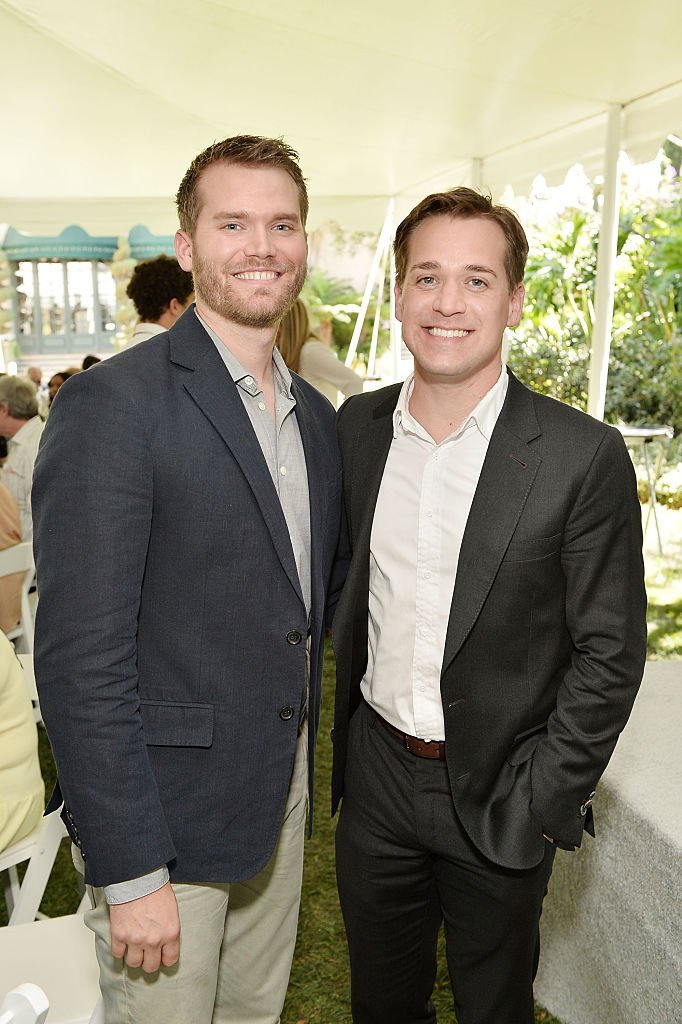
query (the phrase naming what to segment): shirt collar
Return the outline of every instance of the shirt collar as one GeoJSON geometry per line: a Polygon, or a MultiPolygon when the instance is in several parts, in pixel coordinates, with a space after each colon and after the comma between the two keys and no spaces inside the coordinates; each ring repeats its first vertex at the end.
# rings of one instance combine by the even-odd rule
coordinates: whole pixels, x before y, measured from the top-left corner
{"type": "MultiPolygon", "coordinates": [[[[238,358],[216,333],[203,319],[195,307],[196,316],[214,343],[234,382],[252,397],[261,393],[261,389],[258,383],[251,373],[243,366],[238,358]]],[[[282,392],[291,402],[295,401],[291,391],[292,377],[278,349],[274,347],[272,356],[274,367],[275,383],[278,391],[282,392]]]]}
{"type": "Polygon", "coordinates": [[[43,421],[37,414],[25,422],[15,435],[7,439],[8,443],[19,444],[29,440],[32,436],[38,425],[42,426],[43,421]]]}
{"type": "MultiPolygon", "coordinates": [[[[456,429],[450,437],[459,436],[470,427],[475,425],[486,440],[489,441],[505,400],[508,386],[507,366],[503,365],[498,379],[461,424],[456,429]]],[[[414,385],[414,372],[412,371],[403,383],[393,415],[393,437],[397,437],[399,432],[409,431],[421,436],[426,434],[423,427],[413,418],[409,411],[409,403],[414,385]]]]}

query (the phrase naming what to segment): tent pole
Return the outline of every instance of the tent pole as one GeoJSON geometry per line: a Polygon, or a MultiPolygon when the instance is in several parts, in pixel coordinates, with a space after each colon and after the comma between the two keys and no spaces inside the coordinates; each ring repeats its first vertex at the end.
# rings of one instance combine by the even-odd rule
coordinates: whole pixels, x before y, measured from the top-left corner
{"type": "Polygon", "coordinates": [[[595,293],[595,312],[591,348],[587,411],[596,418],[603,419],[604,413],[612,325],[615,284],[615,272],[620,202],[619,156],[622,126],[622,108],[618,103],[609,106],[605,159],[603,208],[598,247],[595,293]]]}
{"type": "Polygon", "coordinates": [[[480,158],[473,158],[471,166],[471,183],[473,188],[480,192],[483,190],[483,159],[479,157],[480,158]]]}
{"type": "Polygon", "coordinates": [[[361,331],[365,320],[371,296],[378,274],[381,261],[385,251],[391,244],[393,230],[394,200],[389,199],[384,222],[373,259],[360,308],[345,361],[345,366],[351,366],[356,354],[361,331]]]}

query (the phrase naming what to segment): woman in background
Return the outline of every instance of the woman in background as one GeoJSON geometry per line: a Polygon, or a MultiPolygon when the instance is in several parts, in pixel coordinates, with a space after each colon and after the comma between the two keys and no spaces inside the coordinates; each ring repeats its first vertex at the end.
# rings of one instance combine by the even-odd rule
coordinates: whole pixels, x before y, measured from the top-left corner
{"type": "Polygon", "coordinates": [[[363,380],[359,375],[340,361],[330,346],[312,331],[307,308],[302,300],[298,299],[281,321],[277,341],[278,348],[288,368],[292,371],[298,373],[326,396],[336,408],[339,390],[346,397],[361,393],[363,389],[363,380]]]}
{"type": "Polygon", "coordinates": [[[23,838],[33,831],[42,818],[44,803],[44,786],[39,766],[37,733],[32,706],[23,676],[23,669],[8,639],[0,632],[0,851],[23,838]]]}

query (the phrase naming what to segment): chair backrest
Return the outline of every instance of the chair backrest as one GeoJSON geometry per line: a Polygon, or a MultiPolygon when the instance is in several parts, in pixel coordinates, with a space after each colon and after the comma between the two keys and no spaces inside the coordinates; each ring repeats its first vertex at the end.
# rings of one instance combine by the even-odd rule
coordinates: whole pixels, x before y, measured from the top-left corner
{"type": "Polygon", "coordinates": [[[29,593],[35,578],[35,566],[33,558],[32,544],[27,541],[22,543],[0,550],[0,578],[20,572],[24,572],[21,597],[21,617],[19,626],[7,633],[10,639],[18,641],[16,649],[29,653],[33,651],[34,637],[34,618],[31,608],[29,593]]]}
{"type": "Polygon", "coordinates": [[[7,871],[8,881],[5,886],[5,897],[8,908],[10,926],[33,922],[37,916],[40,904],[62,839],[66,834],[58,809],[42,818],[35,830],[28,836],[0,852],[0,871],[7,871]],[[16,865],[28,860],[26,871],[20,886],[16,872],[16,865]]]}
{"type": "Polygon", "coordinates": [[[49,1002],[48,1024],[85,1024],[93,1020],[103,1021],[102,1015],[95,1016],[93,1010],[99,1002],[98,969],[92,934],[84,924],[81,914],[39,921],[14,928],[0,928],[0,991],[6,992],[20,986],[29,979],[44,992],[49,1002]]]}
{"type": "Polygon", "coordinates": [[[34,571],[34,564],[32,546],[31,542],[23,542],[0,550],[0,577],[2,577],[20,572],[34,571]]]}

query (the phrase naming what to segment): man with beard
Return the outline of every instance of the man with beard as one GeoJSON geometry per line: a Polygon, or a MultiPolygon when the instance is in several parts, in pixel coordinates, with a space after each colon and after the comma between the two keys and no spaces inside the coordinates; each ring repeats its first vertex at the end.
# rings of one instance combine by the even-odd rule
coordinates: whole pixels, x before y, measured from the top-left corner
{"type": "Polygon", "coordinates": [[[59,776],[57,796],[92,898],[85,921],[95,934],[107,1024],[142,1022],[277,1022],[283,1004],[294,946],[300,892],[305,814],[319,704],[324,606],[340,519],[340,472],[332,408],[315,389],[289,374],[274,345],[277,325],[300,291],[306,272],[306,187],[293,149],[278,140],[242,136],[215,143],[193,161],[178,190],[177,260],[194,275],[196,301],[170,329],[68,381],[53,407],[37,466],[34,499],[40,604],[36,629],[36,673],[59,776]]]}

